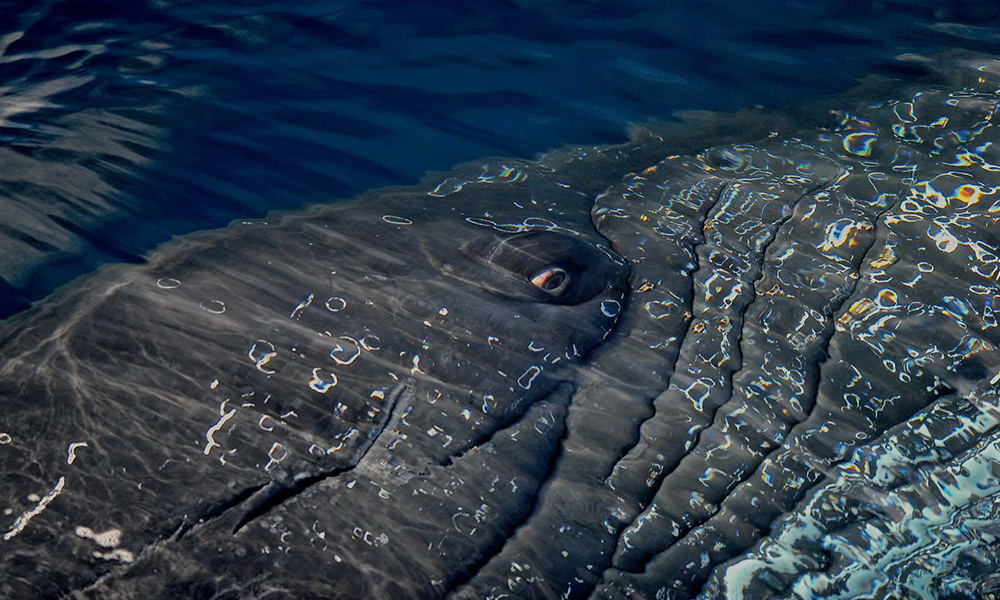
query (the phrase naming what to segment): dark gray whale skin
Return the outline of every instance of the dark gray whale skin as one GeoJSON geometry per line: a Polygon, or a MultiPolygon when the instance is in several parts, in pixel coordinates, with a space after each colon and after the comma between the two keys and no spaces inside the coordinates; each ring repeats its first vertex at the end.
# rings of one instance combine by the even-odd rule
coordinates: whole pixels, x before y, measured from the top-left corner
{"type": "Polygon", "coordinates": [[[1000,441],[998,297],[1000,202],[999,63],[986,56],[952,55],[927,63],[932,75],[875,103],[844,97],[841,109],[797,130],[786,120],[759,122],[776,132],[684,154],[652,133],[618,147],[562,150],[536,161],[494,159],[463,166],[413,187],[377,190],[349,203],[319,206],[176,239],[151,253],[147,264],[103,267],[0,326],[0,472],[5,520],[0,539],[0,597],[21,598],[703,598],[982,598],[1000,590],[1000,441]]]}

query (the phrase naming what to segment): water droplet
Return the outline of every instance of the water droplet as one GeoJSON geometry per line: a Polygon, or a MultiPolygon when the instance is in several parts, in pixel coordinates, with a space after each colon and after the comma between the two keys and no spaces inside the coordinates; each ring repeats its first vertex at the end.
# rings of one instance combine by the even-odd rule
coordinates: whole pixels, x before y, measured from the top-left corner
{"type": "Polygon", "coordinates": [[[182,284],[179,280],[172,278],[159,278],[156,283],[157,286],[163,289],[174,289],[180,286],[182,284]]]}
{"type": "Polygon", "coordinates": [[[338,297],[331,297],[326,300],[325,305],[328,310],[332,312],[338,312],[346,308],[347,304],[345,299],[338,297]]]}
{"type": "Polygon", "coordinates": [[[331,372],[326,372],[325,377],[321,377],[322,369],[318,367],[312,370],[312,378],[309,382],[309,387],[315,391],[324,394],[334,387],[336,387],[339,381],[336,375],[331,372]]]}
{"type": "Polygon", "coordinates": [[[224,313],[226,309],[225,305],[222,301],[214,300],[209,301],[200,303],[200,307],[204,310],[213,314],[220,314],[224,313]]]}
{"type": "Polygon", "coordinates": [[[380,346],[381,340],[377,336],[373,335],[366,335],[359,340],[361,347],[366,351],[375,351],[380,349],[382,347],[380,346]]]}
{"type": "Polygon", "coordinates": [[[602,302],[601,307],[601,311],[606,317],[613,318],[619,314],[621,310],[621,304],[618,300],[612,299],[607,299],[602,302]]]}

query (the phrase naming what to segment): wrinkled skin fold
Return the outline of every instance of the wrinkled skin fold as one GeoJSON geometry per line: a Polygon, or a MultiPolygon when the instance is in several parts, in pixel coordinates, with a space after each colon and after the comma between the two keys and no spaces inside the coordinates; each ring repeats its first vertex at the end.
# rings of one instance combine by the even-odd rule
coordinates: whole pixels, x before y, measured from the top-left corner
{"type": "Polygon", "coordinates": [[[0,463],[6,516],[0,545],[0,596],[23,598],[842,598],[873,597],[979,598],[999,590],[1000,360],[997,355],[1000,264],[1000,135],[994,122],[1000,101],[1000,63],[987,56],[952,55],[927,64],[934,75],[875,103],[848,99],[820,123],[664,159],[663,141],[651,136],[617,148],[565,150],[532,162],[502,158],[458,167],[415,187],[378,190],[358,199],[179,238],[152,252],[147,264],[104,267],[0,326],[0,463]]]}

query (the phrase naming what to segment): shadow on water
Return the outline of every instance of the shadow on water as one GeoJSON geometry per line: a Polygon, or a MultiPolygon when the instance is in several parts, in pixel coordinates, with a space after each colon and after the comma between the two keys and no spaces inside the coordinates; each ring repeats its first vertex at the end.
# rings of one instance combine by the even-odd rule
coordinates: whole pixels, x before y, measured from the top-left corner
{"type": "Polygon", "coordinates": [[[928,52],[955,45],[985,50],[998,46],[997,33],[983,25],[995,21],[997,9],[979,3],[877,2],[845,9],[842,3],[769,2],[741,8],[711,2],[694,5],[504,2],[454,10],[427,2],[309,2],[290,7],[271,3],[83,2],[3,2],[3,13],[12,17],[0,35],[0,315],[10,316],[64,283],[106,262],[140,261],[147,250],[171,236],[303,204],[347,197],[376,186],[413,182],[425,172],[484,155],[530,156],[561,143],[604,143],[622,140],[626,123],[685,109],[730,110],[753,104],[782,105],[800,96],[845,88],[860,74],[906,75],[909,68],[890,57],[902,52],[928,52]]]}

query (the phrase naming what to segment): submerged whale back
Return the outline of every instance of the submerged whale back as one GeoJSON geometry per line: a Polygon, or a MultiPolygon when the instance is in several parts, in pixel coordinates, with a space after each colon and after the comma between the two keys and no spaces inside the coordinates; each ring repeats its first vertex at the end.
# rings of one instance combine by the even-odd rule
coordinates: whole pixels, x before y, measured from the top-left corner
{"type": "Polygon", "coordinates": [[[996,326],[1000,165],[996,126],[1000,65],[988,56],[940,58],[938,81],[876,104],[848,100],[829,125],[663,158],[664,141],[650,136],[616,148],[559,151],[536,162],[500,159],[462,166],[421,186],[374,191],[352,203],[324,206],[175,239],[150,255],[148,264],[110,266],[57,292],[0,329],[0,444],[9,523],[0,542],[0,595],[23,598],[690,597],[981,596],[1000,566],[991,531],[997,526],[999,334],[996,326]]]}

